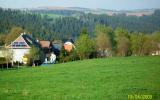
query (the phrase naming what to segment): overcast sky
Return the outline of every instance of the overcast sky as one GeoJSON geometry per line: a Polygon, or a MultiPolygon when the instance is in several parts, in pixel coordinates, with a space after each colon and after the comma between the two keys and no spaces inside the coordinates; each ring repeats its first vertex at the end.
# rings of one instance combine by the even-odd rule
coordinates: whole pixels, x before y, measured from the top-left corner
{"type": "Polygon", "coordinates": [[[137,9],[154,8],[160,8],[160,0],[0,0],[0,7],[7,8],[32,8],[48,6],[52,6],[69,7],[77,7],[94,8],[94,9],[97,8],[111,9],[118,10],[126,10],[137,9]]]}

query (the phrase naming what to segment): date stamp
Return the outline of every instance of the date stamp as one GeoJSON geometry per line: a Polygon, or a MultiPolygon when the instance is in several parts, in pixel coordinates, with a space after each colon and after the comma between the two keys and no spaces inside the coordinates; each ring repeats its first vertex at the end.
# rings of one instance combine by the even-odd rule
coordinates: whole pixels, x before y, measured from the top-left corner
{"type": "Polygon", "coordinates": [[[148,95],[138,94],[130,94],[132,95],[128,95],[128,100],[137,100],[135,99],[140,100],[152,100],[153,96],[152,98],[152,95],[148,95]]]}

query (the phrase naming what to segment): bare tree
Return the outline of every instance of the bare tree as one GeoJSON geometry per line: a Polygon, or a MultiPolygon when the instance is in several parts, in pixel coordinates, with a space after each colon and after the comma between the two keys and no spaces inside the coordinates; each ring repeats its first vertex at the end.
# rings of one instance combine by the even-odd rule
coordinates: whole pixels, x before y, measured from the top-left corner
{"type": "Polygon", "coordinates": [[[105,51],[107,50],[108,51],[112,49],[112,45],[111,38],[113,38],[109,35],[113,34],[113,29],[110,27],[103,25],[97,25],[95,29],[96,39],[96,44],[99,56],[102,57],[107,56],[109,55],[106,55],[105,51]]]}
{"type": "Polygon", "coordinates": [[[128,30],[126,30],[122,28],[117,28],[115,31],[115,39],[116,43],[117,47],[116,45],[117,49],[117,54],[120,56],[127,56],[129,52],[130,47],[130,43],[128,30]]]}
{"type": "Polygon", "coordinates": [[[7,70],[10,62],[11,62],[13,55],[12,51],[11,50],[7,48],[3,48],[2,51],[2,53],[6,61],[7,65],[7,70]]]}

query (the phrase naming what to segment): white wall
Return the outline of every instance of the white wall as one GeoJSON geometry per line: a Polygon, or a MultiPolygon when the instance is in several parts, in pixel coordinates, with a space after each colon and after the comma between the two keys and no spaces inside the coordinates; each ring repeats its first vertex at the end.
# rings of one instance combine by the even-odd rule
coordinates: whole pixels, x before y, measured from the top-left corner
{"type": "Polygon", "coordinates": [[[26,54],[28,54],[30,49],[12,49],[13,51],[13,60],[14,62],[18,61],[22,63],[23,59],[23,56],[26,54]]]}
{"type": "Polygon", "coordinates": [[[158,51],[159,50],[152,52],[153,57],[155,55],[160,55],[160,50],[158,51]]]}

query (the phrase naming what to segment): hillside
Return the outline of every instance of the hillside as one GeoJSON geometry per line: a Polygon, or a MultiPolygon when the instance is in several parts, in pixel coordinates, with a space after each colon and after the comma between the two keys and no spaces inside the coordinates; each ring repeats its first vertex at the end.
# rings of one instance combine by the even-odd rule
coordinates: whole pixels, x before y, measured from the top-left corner
{"type": "Polygon", "coordinates": [[[111,58],[97,59],[72,62],[41,67],[31,68],[26,68],[11,70],[0,70],[0,99],[5,100],[23,100],[40,99],[45,100],[43,99],[62,100],[118,100],[127,100],[129,95],[138,95],[142,96],[147,95],[151,95],[153,100],[157,100],[160,99],[160,82],[159,78],[160,72],[160,56],[156,56],[152,57],[119,57],[111,58]]]}
{"type": "Polygon", "coordinates": [[[4,9],[0,8],[0,17],[1,15],[0,22],[0,34],[5,34],[9,33],[12,28],[16,26],[20,27],[24,29],[26,33],[29,33],[33,35],[33,37],[37,38],[44,40],[53,40],[55,39],[66,40],[70,38],[76,39],[80,34],[82,27],[86,27],[89,33],[92,38],[95,34],[95,26],[98,24],[102,24],[107,26],[111,26],[114,29],[118,27],[121,27],[127,29],[130,33],[137,32],[141,32],[145,34],[150,34],[156,31],[160,31],[160,10],[156,10],[152,15],[138,17],[136,16],[128,16],[122,13],[123,14],[114,15],[112,16],[104,14],[97,14],[85,13],[81,11],[71,10],[24,10],[4,9]]]}

